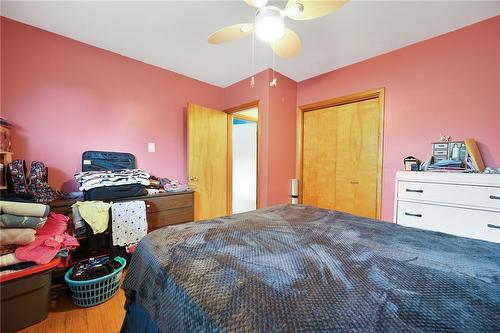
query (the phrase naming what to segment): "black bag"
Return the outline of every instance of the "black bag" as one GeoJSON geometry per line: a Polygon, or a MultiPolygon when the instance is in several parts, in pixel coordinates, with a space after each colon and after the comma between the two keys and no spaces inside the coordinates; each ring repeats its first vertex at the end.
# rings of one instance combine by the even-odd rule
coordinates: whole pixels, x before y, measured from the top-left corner
{"type": "Polygon", "coordinates": [[[141,196],[146,194],[145,186],[140,184],[131,184],[127,185],[122,185],[101,187],[92,189],[88,191],[84,191],[84,199],[89,201],[94,200],[110,200],[118,198],[129,197],[141,196]]]}
{"type": "MultiPolygon", "coordinates": [[[[135,156],[129,153],[95,151],[85,151],[82,155],[82,171],[103,171],[125,169],[135,169],[136,166],[135,156]]],[[[118,198],[127,197],[140,196],[146,194],[145,186],[140,184],[131,184],[127,185],[120,185],[95,188],[88,191],[84,191],[84,200],[110,200],[118,198]]]]}

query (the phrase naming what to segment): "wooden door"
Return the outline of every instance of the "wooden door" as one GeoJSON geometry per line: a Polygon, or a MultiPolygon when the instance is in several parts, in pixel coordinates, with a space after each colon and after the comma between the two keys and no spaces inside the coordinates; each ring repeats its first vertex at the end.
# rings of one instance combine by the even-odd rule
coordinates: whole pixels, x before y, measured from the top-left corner
{"type": "Polygon", "coordinates": [[[379,103],[377,98],[369,100],[347,104],[336,107],[337,123],[336,138],[337,142],[336,169],[336,210],[346,212],[360,216],[373,218],[377,218],[377,203],[378,159],[379,151],[378,147],[379,119],[378,107],[379,103]]]}
{"type": "Polygon", "coordinates": [[[345,212],[366,217],[377,218],[379,214],[380,173],[381,113],[379,98],[370,99],[337,105],[331,107],[303,112],[302,125],[302,151],[301,155],[302,203],[345,212]]]}
{"type": "Polygon", "coordinates": [[[226,215],[227,207],[227,180],[228,132],[227,119],[228,115],[224,112],[196,105],[190,103],[188,106],[188,176],[190,184],[196,187],[194,202],[194,215],[195,221],[207,219],[226,215]]]}
{"type": "Polygon", "coordinates": [[[304,113],[303,128],[303,173],[302,202],[305,204],[330,209],[335,209],[335,195],[336,167],[335,163],[336,153],[336,137],[335,132],[336,126],[336,115],[335,108],[333,107],[304,113]]]}

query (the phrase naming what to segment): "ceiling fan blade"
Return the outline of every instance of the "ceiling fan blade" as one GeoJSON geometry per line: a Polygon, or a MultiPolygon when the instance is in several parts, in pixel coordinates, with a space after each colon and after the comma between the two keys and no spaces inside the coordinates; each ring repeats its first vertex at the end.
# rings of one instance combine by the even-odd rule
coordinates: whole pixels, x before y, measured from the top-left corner
{"type": "Polygon", "coordinates": [[[240,24],[237,24],[225,27],[219,30],[208,37],[208,42],[212,44],[217,44],[229,42],[242,38],[251,34],[253,29],[253,24],[249,23],[244,23],[240,24]]]}
{"type": "Polygon", "coordinates": [[[244,0],[247,4],[253,7],[257,8],[261,8],[266,6],[268,1],[269,0],[244,0]]]}
{"type": "Polygon", "coordinates": [[[299,37],[293,30],[286,28],[284,35],[281,39],[270,44],[276,55],[282,58],[290,58],[296,56],[300,50],[301,46],[301,42],[299,37]]]}
{"type": "Polygon", "coordinates": [[[335,11],[344,5],[349,0],[289,0],[284,11],[285,14],[290,18],[296,20],[308,20],[317,18],[331,13],[335,11]]]}

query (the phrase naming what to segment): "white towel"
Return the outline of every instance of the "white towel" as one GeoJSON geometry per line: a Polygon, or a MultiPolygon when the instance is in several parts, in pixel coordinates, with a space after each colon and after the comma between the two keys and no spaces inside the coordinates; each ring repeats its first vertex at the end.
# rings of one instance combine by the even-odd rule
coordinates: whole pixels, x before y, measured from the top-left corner
{"type": "Polygon", "coordinates": [[[114,246],[125,246],[139,242],[147,233],[148,226],[147,226],[145,201],[130,201],[132,202],[114,203],[112,205],[112,237],[114,246]]]}

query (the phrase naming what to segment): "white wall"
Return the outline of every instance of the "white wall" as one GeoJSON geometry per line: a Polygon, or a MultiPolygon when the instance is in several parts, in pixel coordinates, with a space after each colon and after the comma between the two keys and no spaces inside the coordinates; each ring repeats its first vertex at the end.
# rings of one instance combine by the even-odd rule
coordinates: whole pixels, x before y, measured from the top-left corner
{"type": "Polygon", "coordinates": [[[244,212],[256,209],[257,181],[256,177],[257,171],[257,123],[251,122],[249,123],[233,125],[233,185],[232,208],[233,213],[237,213],[244,212]]]}

